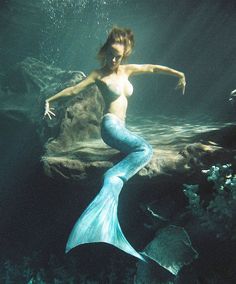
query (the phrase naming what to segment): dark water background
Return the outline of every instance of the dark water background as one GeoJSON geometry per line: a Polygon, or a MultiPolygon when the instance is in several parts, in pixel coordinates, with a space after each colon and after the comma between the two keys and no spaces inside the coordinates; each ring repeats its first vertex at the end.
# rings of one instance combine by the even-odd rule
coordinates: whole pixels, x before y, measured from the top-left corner
{"type": "Polygon", "coordinates": [[[107,32],[114,25],[129,27],[134,31],[136,45],[134,51],[128,62],[133,63],[148,63],[165,65],[176,69],[185,72],[187,81],[186,96],[181,96],[180,92],[174,90],[176,79],[168,76],[145,75],[136,77],[131,80],[135,87],[135,95],[131,98],[130,113],[139,112],[166,114],[176,113],[180,115],[206,112],[220,118],[228,113],[229,107],[227,100],[229,93],[235,88],[236,72],[236,38],[235,34],[236,26],[235,18],[236,6],[235,1],[211,0],[183,0],[179,1],[171,0],[143,0],[113,0],[109,1],[103,0],[43,0],[35,2],[28,0],[2,0],[1,5],[0,32],[1,48],[0,57],[2,70],[6,70],[29,55],[64,69],[77,70],[82,70],[87,74],[94,68],[98,67],[96,56],[98,50],[106,38],[107,32]]]}
{"type": "MultiPolygon", "coordinates": [[[[165,65],[184,72],[187,80],[186,95],[182,96],[179,90],[175,92],[176,78],[166,76],[148,75],[138,76],[131,79],[134,86],[134,95],[130,98],[129,116],[135,116],[135,114],[162,115],[166,117],[170,115],[187,119],[198,118],[202,122],[208,116],[213,124],[214,120],[224,120],[229,121],[235,119],[235,111],[229,103],[228,98],[231,91],[236,88],[236,23],[235,19],[236,7],[235,1],[211,0],[180,0],[148,0],[144,1],[120,0],[42,0],[38,1],[26,0],[1,0],[0,5],[0,72],[1,76],[17,63],[30,56],[66,70],[81,70],[87,74],[94,68],[98,67],[96,53],[106,38],[107,33],[114,24],[130,28],[134,31],[136,46],[127,63],[147,63],[165,65]]],[[[68,219],[73,223],[78,199],[74,199],[76,193],[65,184],[47,179],[43,174],[38,158],[44,152],[35,136],[30,136],[33,131],[30,125],[25,125],[24,129],[9,125],[3,125],[1,133],[1,155],[0,174],[1,198],[1,251],[3,257],[14,259],[30,254],[33,250],[44,251],[37,260],[38,266],[47,264],[50,253],[63,255],[64,247],[69,232],[68,219]],[[72,213],[63,209],[71,203],[72,213]],[[67,187],[68,194],[64,195],[67,187]]],[[[76,261],[85,272],[98,273],[104,265],[103,261],[110,253],[110,249],[102,244],[102,248],[92,247],[89,254],[83,247],[80,251],[84,258],[76,261]],[[98,257],[96,269],[92,259],[98,257]]],[[[88,203],[89,198],[84,187],[84,199],[80,209],[88,203]]],[[[125,265],[127,256],[125,256],[121,265],[125,265]]],[[[128,258],[129,263],[134,264],[135,260],[128,258]]],[[[123,253],[115,252],[122,259],[123,253]]],[[[138,246],[141,237],[136,237],[138,246]]]]}

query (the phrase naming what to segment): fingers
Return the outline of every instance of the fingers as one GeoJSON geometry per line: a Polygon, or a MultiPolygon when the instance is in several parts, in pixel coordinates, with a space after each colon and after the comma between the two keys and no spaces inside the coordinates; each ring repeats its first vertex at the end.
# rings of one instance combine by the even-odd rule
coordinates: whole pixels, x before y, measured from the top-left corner
{"type": "Polygon", "coordinates": [[[175,89],[182,89],[182,94],[184,95],[186,87],[186,82],[185,81],[183,82],[184,81],[179,81],[179,82],[176,87],[175,89]]]}
{"type": "Polygon", "coordinates": [[[44,115],[43,119],[44,118],[48,117],[47,116],[51,119],[51,117],[49,113],[47,112],[45,112],[44,115]]]}
{"type": "Polygon", "coordinates": [[[183,95],[184,95],[186,87],[186,82],[184,82],[182,88],[183,95]]]}
{"type": "Polygon", "coordinates": [[[56,117],[54,116],[56,116],[54,112],[52,110],[56,109],[54,108],[50,108],[49,103],[48,101],[45,101],[45,106],[44,119],[47,115],[49,118],[50,119],[52,119],[52,116],[56,117]]]}
{"type": "Polygon", "coordinates": [[[185,91],[186,85],[185,77],[182,77],[179,81],[179,86],[181,87],[183,95],[184,95],[185,91]]]}
{"type": "Polygon", "coordinates": [[[44,116],[48,116],[50,120],[51,118],[52,120],[52,116],[56,117],[54,116],[56,116],[54,112],[53,114],[53,112],[49,110],[45,112],[44,116]]]}
{"type": "Polygon", "coordinates": [[[44,119],[47,115],[49,118],[49,119],[53,119],[52,118],[53,115],[55,118],[56,114],[49,109],[50,110],[45,110],[44,115],[44,119]]]}
{"type": "Polygon", "coordinates": [[[48,116],[50,120],[52,119],[50,113],[47,113],[48,116]]]}
{"type": "Polygon", "coordinates": [[[54,116],[56,116],[55,113],[50,110],[49,109],[48,113],[54,116]]]}

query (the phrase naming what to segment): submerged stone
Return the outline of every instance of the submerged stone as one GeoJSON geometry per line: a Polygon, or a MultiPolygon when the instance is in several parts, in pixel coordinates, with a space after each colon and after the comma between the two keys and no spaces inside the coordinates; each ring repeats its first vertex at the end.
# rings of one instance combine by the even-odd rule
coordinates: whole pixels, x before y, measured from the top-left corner
{"type": "Polygon", "coordinates": [[[177,275],[178,273],[184,265],[189,265],[192,261],[198,257],[197,251],[192,247],[190,239],[188,233],[181,227],[171,225],[159,230],[157,233],[155,238],[145,248],[143,253],[146,257],[150,258],[157,263],[172,273],[172,274],[177,275]]]}
{"type": "MultiPolygon", "coordinates": [[[[78,95],[58,100],[50,105],[55,108],[56,116],[51,119],[43,119],[45,99],[65,88],[79,83],[85,76],[82,71],[67,71],[48,65],[37,59],[29,57],[14,66],[10,72],[4,76],[1,85],[0,94],[1,100],[0,113],[1,121],[17,121],[23,124],[28,123],[34,126],[41,144],[45,151],[42,157],[43,166],[46,174],[51,177],[74,180],[87,180],[93,178],[95,170],[103,172],[121,159],[122,155],[117,151],[105,145],[100,136],[100,124],[104,106],[104,101],[96,86],[90,86],[78,95]]],[[[154,178],[161,175],[186,174],[207,168],[213,164],[220,163],[235,163],[234,155],[235,125],[226,125],[209,122],[197,122],[197,124],[181,121],[176,118],[165,118],[160,116],[150,117],[141,117],[137,116],[127,118],[127,128],[133,132],[143,137],[152,145],[154,154],[150,163],[137,174],[140,176],[154,178]],[[225,140],[230,142],[225,144],[225,140]]]]}

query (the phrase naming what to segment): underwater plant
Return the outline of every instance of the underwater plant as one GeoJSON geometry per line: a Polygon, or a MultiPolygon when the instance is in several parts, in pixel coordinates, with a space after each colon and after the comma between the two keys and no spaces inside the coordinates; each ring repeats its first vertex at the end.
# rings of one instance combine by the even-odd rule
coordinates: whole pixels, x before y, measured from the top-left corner
{"type": "Polygon", "coordinates": [[[207,181],[211,182],[212,186],[213,192],[209,201],[202,200],[200,192],[200,185],[190,185],[184,184],[183,192],[187,197],[189,203],[187,207],[191,210],[192,214],[200,220],[201,224],[216,233],[216,237],[222,239],[228,238],[231,239],[236,239],[236,223],[235,219],[236,215],[236,175],[233,171],[231,164],[227,164],[223,165],[214,165],[206,170],[202,170],[202,174],[206,175],[207,181]]]}
{"type": "Polygon", "coordinates": [[[76,257],[72,257],[65,262],[56,255],[50,254],[46,263],[42,262],[42,256],[41,252],[33,252],[30,256],[18,258],[18,260],[2,260],[0,267],[0,283],[9,284],[48,284],[75,284],[79,283],[84,284],[109,283],[132,283],[135,272],[135,264],[131,265],[124,265],[123,260],[110,258],[108,265],[98,273],[89,273],[89,271],[82,271],[78,264],[78,260],[76,257]]]}

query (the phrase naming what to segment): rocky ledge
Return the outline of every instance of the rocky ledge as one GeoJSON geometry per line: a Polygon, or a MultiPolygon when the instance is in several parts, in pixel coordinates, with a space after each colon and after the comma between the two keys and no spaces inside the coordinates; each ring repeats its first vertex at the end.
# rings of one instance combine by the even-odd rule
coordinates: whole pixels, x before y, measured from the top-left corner
{"type": "MultiPolygon", "coordinates": [[[[111,166],[122,158],[121,154],[105,145],[100,137],[100,123],[103,111],[103,100],[97,88],[93,86],[74,97],[59,100],[54,103],[56,117],[52,119],[43,119],[44,103],[45,99],[62,89],[80,82],[84,77],[84,73],[80,71],[65,71],[47,65],[33,58],[27,58],[22,62],[16,65],[2,80],[0,113],[3,118],[20,121],[27,121],[35,125],[40,140],[45,150],[42,160],[46,174],[52,177],[80,180],[90,178],[94,170],[103,171],[111,166]]],[[[153,160],[137,174],[154,178],[162,174],[187,173],[197,169],[203,169],[215,163],[234,162],[235,151],[233,143],[228,143],[235,140],[235,125],[231,123],[219,123],[205,119],[188,122],[177,118],[167,118],[159,116],[145,117],[138,116],[132,117],[128,116],[127,127],[134,132],[146,138],[154,148],[153,160]]]]}

